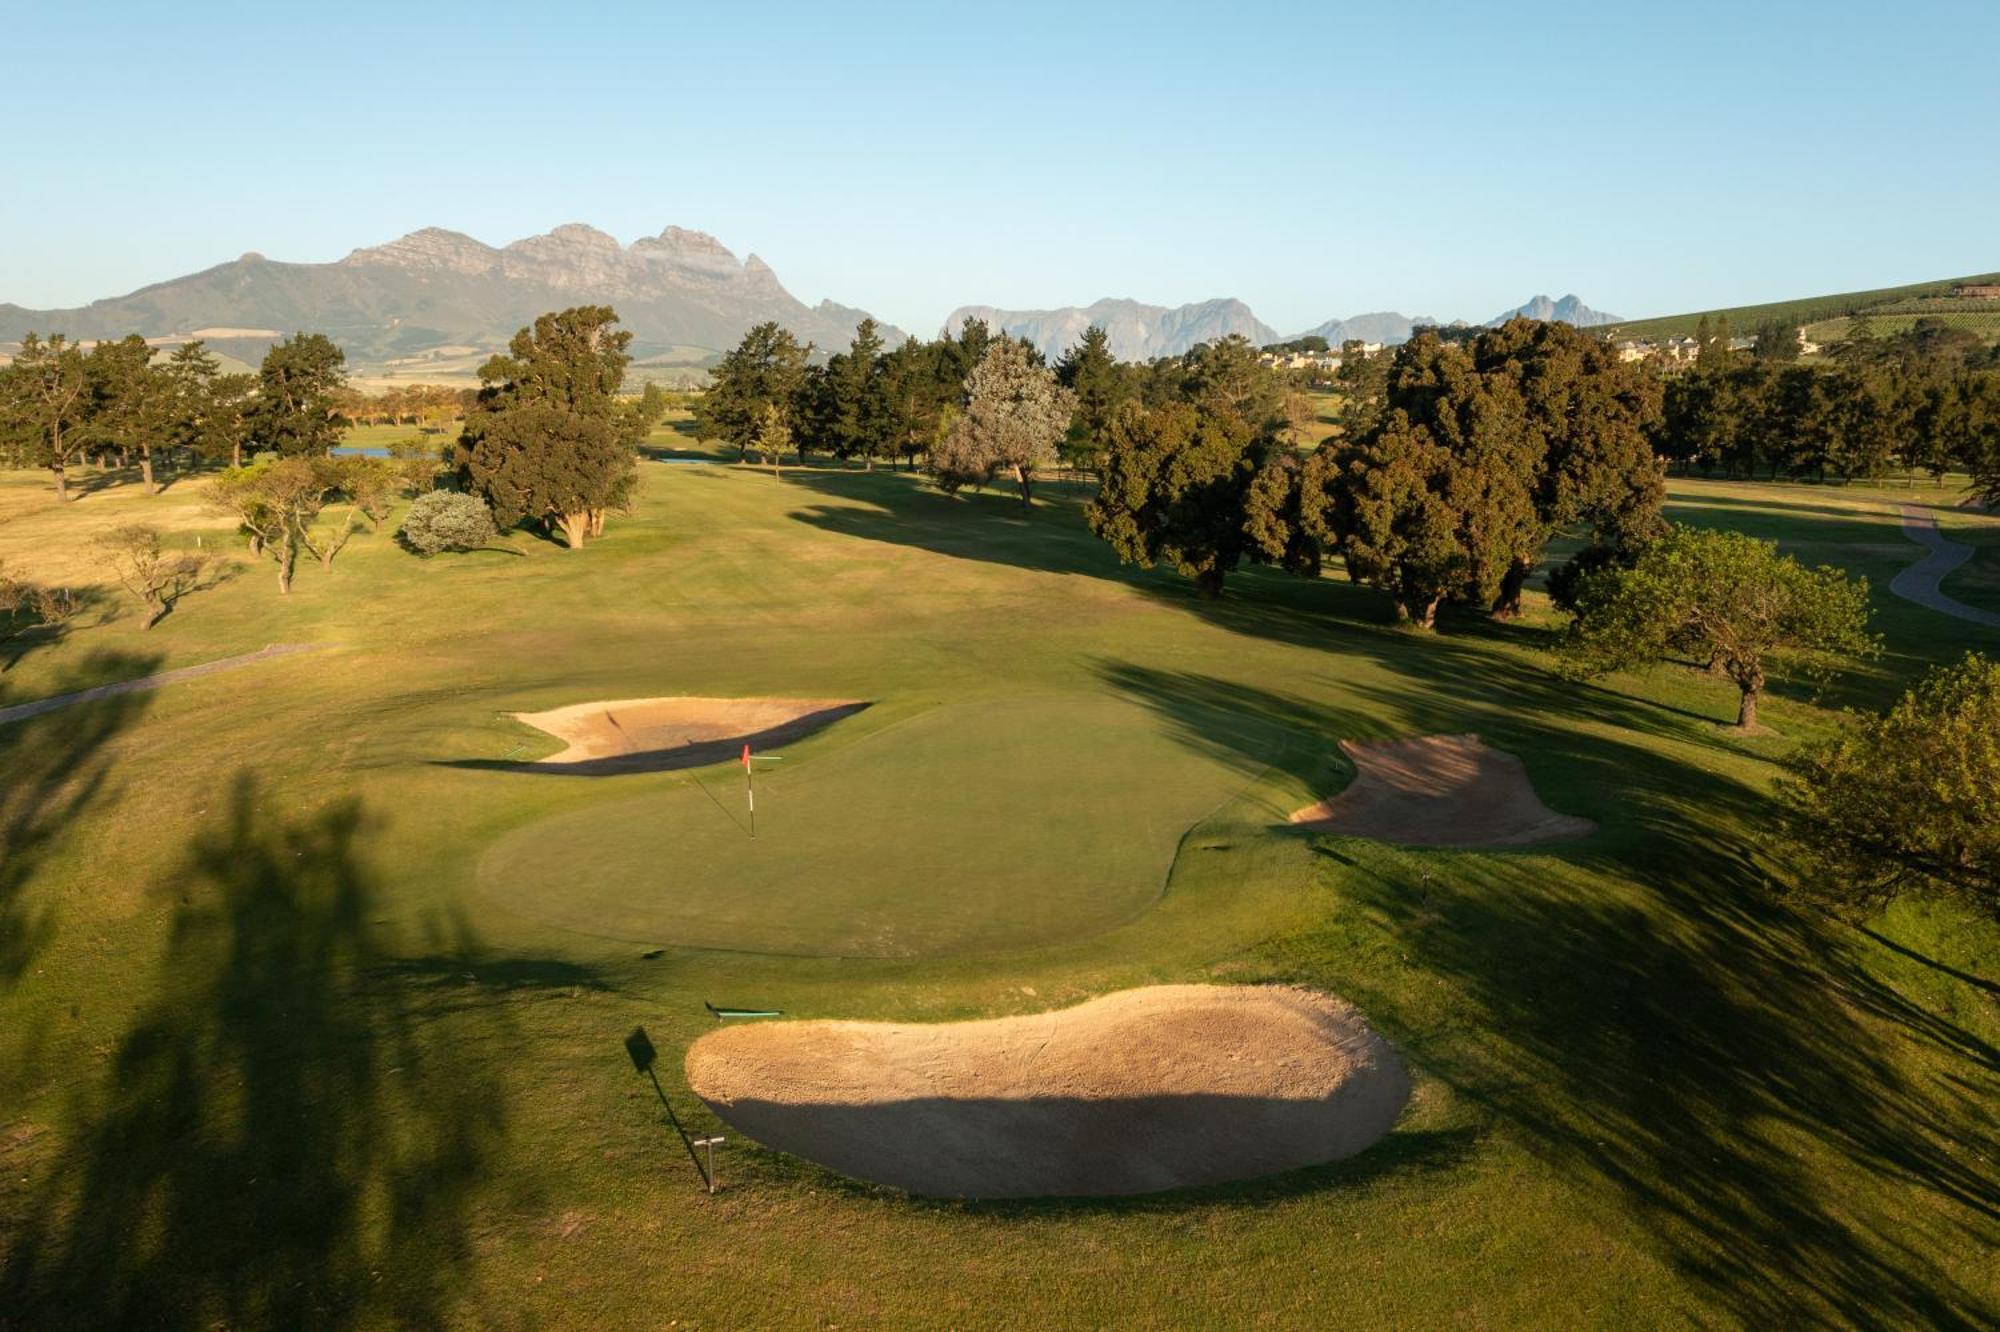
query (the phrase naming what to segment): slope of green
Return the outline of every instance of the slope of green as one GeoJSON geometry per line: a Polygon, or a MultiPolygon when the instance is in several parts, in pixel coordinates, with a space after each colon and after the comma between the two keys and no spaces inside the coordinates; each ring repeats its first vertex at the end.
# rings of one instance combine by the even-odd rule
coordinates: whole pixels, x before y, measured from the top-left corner
{"type": "Polygon", "coordinates": [[[1910,301],[1945,298],[1957,283],[2000,283],[2000,274],[1981,274],[1899,286],[1633,320],[1605,327],[1611,337],[1661,338],[1693,335],[1701,318],[1726,317],[1734,334],[1746,336],[1763,324],[1777,322],[1795,326],[1848,317],[1854,314],[1910,301]]]}
{"type": "MultiPolygon", "coordinates": [[[[1832,724],[1825,703],[1881,704],[1923,666],[2000,639],[1882,597],[1889,656],[1820,703],[1787,688],[1765,710],[1778,735],[1737,741],[1726,683],[1667,667],[1580,688],[1550,674],[1542,608],[1514,627],[1457,618],[1433,641],[1394,628],[1382,597],[1344,582],[1248,573],[1207,603],[1170,577],[1120,570],[1060,486],[1030,515],[1001,494],[945,499],[909,476],[647,462],[635,511],[580,553],[515,533],[489,552],[419,561],[372,533],[281,600],[266,565],[195,595],[150,633],[106,599],[60,641],[12,644],[4,703],[288,641],[334,647],[0,726],[0,1325],[678,1327],[1992,1325],[2000,1306],[1995,1266],[2000,929],[1950,909],[1906,903],[1854,930],[1789,902],[1770,800],[1775,758],[1832,724]],[[719,1195],[703,1195],[621,1038],[643,1023],[661,1051],[660,1080],[691,1129],[718,1127],[678,1077],[709,1001],[831,1017],[924,1020],[1039,1011],[1130,985],[1189,980],[1308,983],[1348,996],[1408,1057],[1418,1080],[1411,1111],[1380,1146],[1343,1164],[1187,1194],[1106,1202],[949,1204],[858,1185],[727,1135],[719,1195]],[[724,812],[666,773],[584,782],[441,765],[519,745],[518,709],[669,693],[878,699],[879,706],[792,747],[769,789],[773,862],[748,871],[724,812]],[[1529,852],[1418,851],[1296,832],[1284,814],[1343,781],[1337,737],[1470,731],[1520,756],[1548,804],[1599,822],[1591,838],[1529,852]],[[684,877],[734,935],[697,939],[698,910],[622,933],[494,898],[481,862],[518,837],[523,854],[608,857],[546,896],[622,878],[623,897],[560,911],[632,910],[631,879],[684,877]],[[973,946],[858,957],[870,910],[973,946]],[[823,897],[794,832],[829,846],[823,897]]],[[[1676,513],[1773,537],[1881,579],[1915,554],[1895,528],[1892,501],[1938,493],[1673,482],[1676,513]]],[[[39,475],[0,475],[0,558],[25,571],[90,568],[84,531],[142,513],[209,547],[227,536],[186,483],[150,502],[113,483],[56,512],[39,475]]],[[[735,795],[729,767],[682,775],[735,795]]]]}

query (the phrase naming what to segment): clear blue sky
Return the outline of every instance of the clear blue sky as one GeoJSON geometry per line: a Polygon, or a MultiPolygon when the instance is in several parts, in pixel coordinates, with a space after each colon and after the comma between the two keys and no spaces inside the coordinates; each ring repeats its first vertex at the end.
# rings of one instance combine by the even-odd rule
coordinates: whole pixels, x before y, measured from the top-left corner
{"type": "Polygon", "coordinates": [[[1482,319],[1541,290],[1632,316],[2000,269],[2000,3],[1303,4],[709,5],[226,5],[11,5],[0,28],[0,80],[10,111],[0,195],[0,302],[71,306],[258,250],[275,259],[320,262],[429,224],[500,243],[576,219],[630,240],[671,223],[711,231],[740,254],[755,250],[803,300],[831,297],[927,333],[958,303],[1040,307],[1119,295],[1168,304],[1234,294],[1282,332],[1369,309],[1482,319]]]}

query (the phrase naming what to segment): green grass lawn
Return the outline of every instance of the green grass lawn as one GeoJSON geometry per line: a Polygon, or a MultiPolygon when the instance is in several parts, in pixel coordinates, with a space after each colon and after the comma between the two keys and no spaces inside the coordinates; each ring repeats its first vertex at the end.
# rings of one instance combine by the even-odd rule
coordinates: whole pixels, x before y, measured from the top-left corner
{"type": "MultiPolygon", "coordinates": [[[[1549,672],[1545,611],[1505,628],[1460,615],[1433,641],[1394,628],[1384,599],[1333,574],[1310,584],[1254,570],[1209,604],[1166,575],[1122,570],[1080,524],[1081,491],[1055,485],[1030,515],[1002,493],[948,500],[909,475],[645,462],[637,510],[580,553],[517,532],[492,551],[421,561],[371,533],[281,599],[267,564],[194,595],[150,633],[109,593],[61,639],[14,644],[0,704],[290,641],[329,648],[0,727],[0,1325],[932,1326],[1989,1325],[2000,1310],[1996,1184],[2000,929],[1941,906],[1904,902],[1860,929],[1828,923],[1784,895],[1788,869],[1770,820],[1774,759],[1833,724],[1827,704],[1879,705],[1924,667],[2000,638],[1895,601],[1882,587],[1916,552],[1895,530],[1897,491],[1673,482],[1675,516],[1752,531],[1870,576],[1889,653],[1823,699],[1786,687],[1764,710],[1776,735],[1737,741],[1728,685],[1669,667],[1579,688],[1549,672]],[[1339,1165],[1181,1195],[1103,1202],[957,1204],[910,1200],[733,1139],[722,1149],[724,1192],[704,1196],[619,1041],[642,1022],[661,1049],[667,1094],[693,1129],[717,1127],[677,1078],[707,1000],[820,1016],[920,1020],[1035,1011],[1134,984],[1298,981],[1353,999],[1416,1071],[1412,1110],[1379,1147],[1339,1165]],[[1507,852],[1417,851],[1295,832],[1284,814],[1345,780],[1336,738],[1464,731],[1521,755],[1548,804],[1601,825],[1576,844],[1507,852]],[[793,746],[764,778],[756,844],[740,828],[736,769],[581,780],[449,766],[505,754],[526,736],[509,711],[666,693],[871,699],[873,707],[793,746]]],[[[59,513],[36,475],[0,475],[0,558],[24,571],[89,575],[82,533],[142,514],[209,549],[229,536],[187,483],[149,501],[115,478],[59,513]]],[[[1972,601],[2000,555],[1987,524],[1983,550],[1949,590],[1972,601]]],[[[658,454],[700,451],[663,429],[658,454]]]]}

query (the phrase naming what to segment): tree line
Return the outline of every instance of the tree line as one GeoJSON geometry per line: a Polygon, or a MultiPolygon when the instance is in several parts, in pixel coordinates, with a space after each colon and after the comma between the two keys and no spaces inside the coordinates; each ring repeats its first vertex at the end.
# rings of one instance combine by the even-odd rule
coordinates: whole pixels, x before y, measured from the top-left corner
{"type": "Polygon", "coordinates": [[[1876,337],[1866,318],[1857,318],[1823,364],[1800,363],[1797,329],[1762,329],[1748,353],[1704,345],[1694,368],[1667,380],[1656,445],[1668,461],[1687,469],[1739,478],[1878,479],[1895,470],[1939,476],[1954,468],[1966,469],[1989,494],[2000,493],[2000,350],[1935,319],[1921,320],[1904,332],[1876,337]]]}
{"type": "Polygon", "coordinates": [[[223,373],[220,362],[199,340],[182,344],[162,361],[145,339],[137,334],[84,347],[57,333],[44,338],[31,331],[10,364],[0,368],[0,462],[48,471],[59,501],[70,499],[69,470],[88,461],[139,466],[146,494],[157,493],[161,473],[223,463],[240,467],[246,453],[324,454],[348,425],[338,406],[345,384],[344,353],[323,334],[301,333],[272,345],[255,374],[223,373]]]}
{"type": "Polygon", "coordinates": [[[1353,425],[1308,454],[1279,446],[1266,392],[1229,357],[1195,375],[1179,401],[1149,407],[1143,399],[1118,405],[1105,436],[1105,481],[1087,511],[1091,526],[1129,563],[1168,563],[1213,596],[1229,572],[1248,560],[1312,575],[1330,556],[1342,557],[1355,580],[1390,592],[1400,618],[1429,629],[1445,602],[1473,603],[1504,616],[1518,612],[1524,580],[1557,533],[1583,534],[1594,549],[1625,549],[1659,528],[1664,479],[1647,434],[1661,401],[1657,378],[1619,360],[1611,347],[1562,324],[1517,319],[1462,343],[1420,332],[1377,368],[1353,373],[1379,376],[1381,398],[1353,416],[1353,425]]]}
{"type": "Polygon", "coordinates": [[[1275,431],[1310,420],[1309,407],[1290,378],[1258,363],[1256,349],[1241,337],[1198,347],[1184,355],[1136,365],[1113,358],[1104,329],[1093,327],[1052,365],[1033,345],[993,331],[984,321],[968,318],[957,332],[887,348],[874,320],[864,319],[848,348],[816,361],[815,350],[773,322],[756,326],[712,369],[710,385],[695,405],[696,430],[774,467],[788,454],[804,465],[815,455],[871,467],[879,460],[913,469],[924,465],[948,490],[1011,478],[1029,503],[1036,473],[1055,466],[1098,471],[1112,419],[1120,404],[1135,400],[1151,406],[1187,399],[1192,382],[1226,375],[1254,386],[1240,395],[1257,428],[1275,431]]]}

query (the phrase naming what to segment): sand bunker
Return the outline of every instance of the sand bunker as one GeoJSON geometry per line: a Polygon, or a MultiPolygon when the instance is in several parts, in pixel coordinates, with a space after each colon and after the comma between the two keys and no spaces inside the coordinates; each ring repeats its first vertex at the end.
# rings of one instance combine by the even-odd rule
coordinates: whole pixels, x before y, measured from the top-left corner
{"type": "Polygon", "coordinates": [[[567,743],[562,751],[531,763],[499,765],[516,768],[588,774],[659,770],[698,767],[736,757],[747,742],[755,752],[791,742],[869,706],[854,700],[748,699],[669,697],[592,702],[541,712],[510,715],[567,743]]]}
{"type": "Polygon", "coordinates": [[[1387,1133],[1410,1096],[1410,1080],[1396,1056],[1349,1005],[1330,995],[1292,987],[1175,985],[1126,991],[1045,1014],[947,1024],[798,1021],[726,1027],[697,1039],[685,1058],[689,1084],[725,1121],[750,1137],[846,1174],[923,1195],[974,1198],[1128,1195],[1255,1177],[1357,1154],[1387,1133]]]}
{"type": "Polygon", "coordinates": [[[1579,838],[1595,830],[1593,821],[1556,813],[1540,801],[1519,758],[1484,745],[1475,735],[1460,735],[1380,742],[1340,741],[1342,750],[1354,761],[1358,772],[1347,788],[1331,798],[1292,813],[1291,822],[1316,829],[1413,846],[1460,847],[1514,846],[1579,838]]]}

